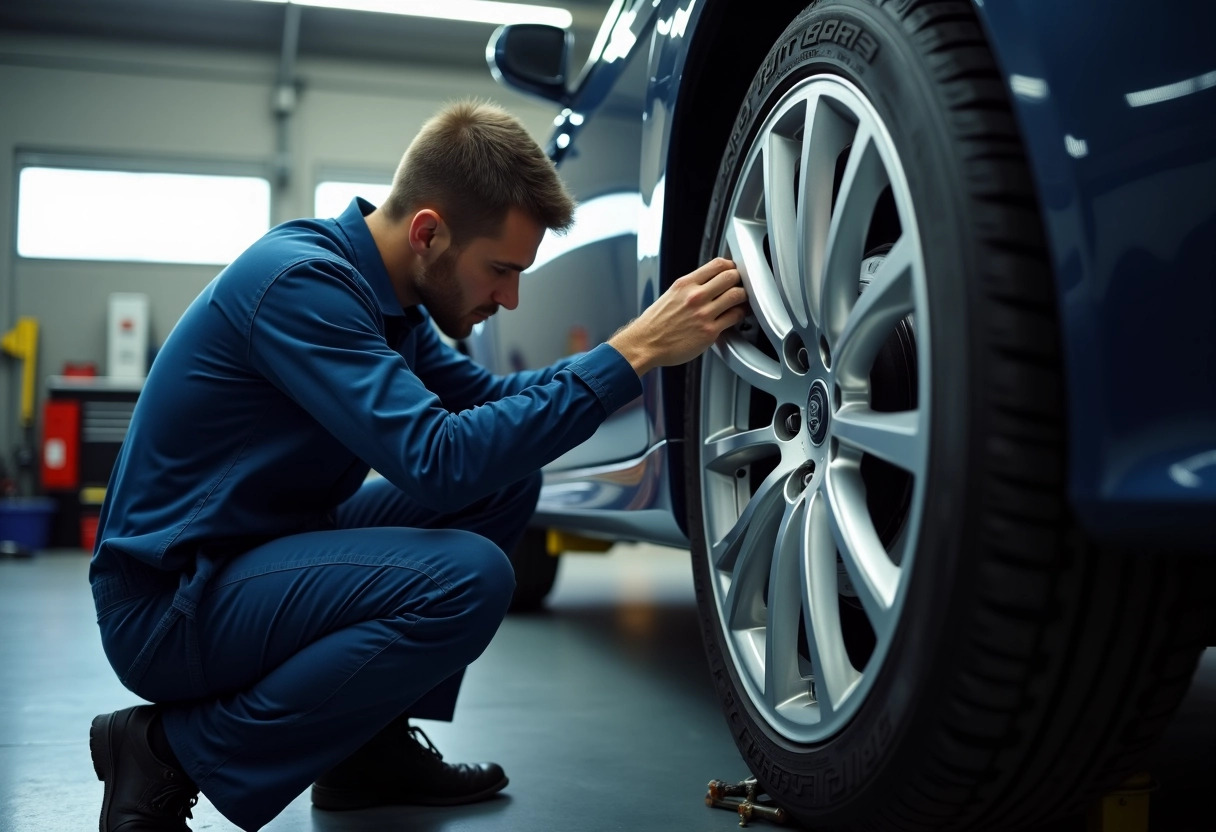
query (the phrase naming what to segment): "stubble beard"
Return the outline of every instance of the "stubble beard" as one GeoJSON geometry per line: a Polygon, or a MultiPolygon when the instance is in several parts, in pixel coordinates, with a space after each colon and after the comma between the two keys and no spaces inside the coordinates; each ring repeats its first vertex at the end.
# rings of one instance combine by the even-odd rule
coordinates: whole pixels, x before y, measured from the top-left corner
{"type": "Polygon", "coordinates": [[[465,316],[463,295],[454,275],[457,253],[453,246],[440,255],[429,268],[423,267],[415,288],[422,303],[426,308],[436,326],[448,337],[458,340],[465,338],[472,332],[472,322],[465,316]]]}

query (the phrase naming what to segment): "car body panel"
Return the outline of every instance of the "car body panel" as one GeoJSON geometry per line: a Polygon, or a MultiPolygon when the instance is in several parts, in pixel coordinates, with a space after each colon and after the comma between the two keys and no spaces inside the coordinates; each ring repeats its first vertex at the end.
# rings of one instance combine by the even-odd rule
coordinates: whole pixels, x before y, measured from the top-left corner
{"type": "Polygon", "coordinates": [[[1071,500],[1082,526],[1092,537],[1110,542],[1156,537],[1167,528],[1178,544],[1216,551],[1216,55],[1210,40],[1216,29],[1216,5],[1173,0],[1149,8],[1132,3],[1027,1],[975,3],[1006,80],[1031,162],[1056,277],[1068,397],[1071,500]]]}

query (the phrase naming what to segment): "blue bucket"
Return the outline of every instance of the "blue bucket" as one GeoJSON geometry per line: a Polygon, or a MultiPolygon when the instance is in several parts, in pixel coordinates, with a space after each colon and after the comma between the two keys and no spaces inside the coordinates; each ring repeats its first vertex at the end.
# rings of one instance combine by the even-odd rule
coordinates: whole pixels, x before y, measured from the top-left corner
{"type": "Polygon", "coordinates": [[[44,549],[48,545],[52,520],[56,507],[56,502],[53,498],[40,497],[0,499],[0,542],[14,542],[30,550],[44,549]]]}

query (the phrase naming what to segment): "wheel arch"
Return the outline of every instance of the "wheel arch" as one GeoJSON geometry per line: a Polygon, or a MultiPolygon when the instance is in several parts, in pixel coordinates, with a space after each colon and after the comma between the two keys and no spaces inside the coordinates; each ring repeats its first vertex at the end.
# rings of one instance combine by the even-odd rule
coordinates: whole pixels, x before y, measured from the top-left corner
{"type": "MultiPolygon", "coordinates": [[[[743,0],[693,1],[693,15],[686,44],[668,36],[651,51],[651,67],[673,59],[676,69],[667,88],[677,90],[674,101],[666,101],[674,114],[668,140],[663,147],[661,171],[666,180],[666,198],[661,223],[659,261],[660,288],[665,290],[676,278],[698,267],[705,221],[719,165],[728,142],[737,111],[758,68],[777,37],[808,4],[809,0],[783,0],[769,5],[769,14],[757,16],[754,3],[743,0]],[[697,78],[697,84],[681,84],[681,78],[697,78]],[[739,67],[754,67],[741,73],[739,67]]],[[[686,367],[679,366],[660,369],[663,427],[668,441],[669,482],[673,509],[680,528],[687,533],[683,471],[686,367]]],[[[666,95],[653,79],[650,97],[666,95]]],[[[662,73],[651,72],[651,79],[664,77],[662,73]]]]}

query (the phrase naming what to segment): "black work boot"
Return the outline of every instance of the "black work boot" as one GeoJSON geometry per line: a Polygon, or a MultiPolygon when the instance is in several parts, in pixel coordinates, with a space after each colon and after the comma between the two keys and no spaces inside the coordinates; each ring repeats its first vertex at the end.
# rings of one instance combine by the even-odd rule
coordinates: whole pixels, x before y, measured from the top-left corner
{"type": "Polygon", "coordinates": [[[136,706],[94,718],[90,731],[90,748],[96,774],[105,785],[99,828],[101,832],[191,832],[184,819],[192,817],[191,809],[197,801],[198,788],[176,763],[163,761],[153,751],[148,732],[158,711],[154,706],[136,706]]]}
{"type": "Polygon", "coordinates": [[[312,802],[316,808],[331,810],[356,809],[387,805],[452,805],[470,803],[489,798],[508,784],[508,779],[500,766],[494,763],[454,764],[445,763],[441,755],[421,729],[409,725],[405,718],[398,718],[355,753],[315,782],[312,788],[312,802]]]}

